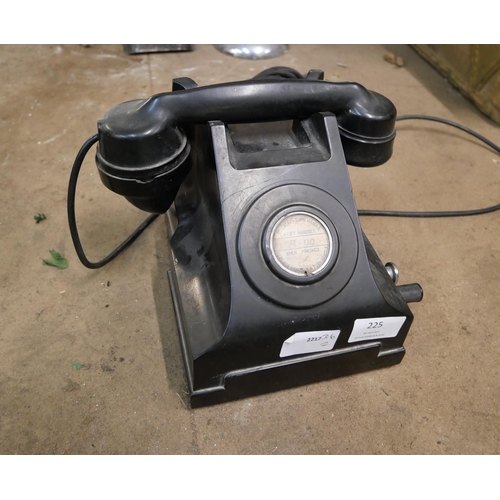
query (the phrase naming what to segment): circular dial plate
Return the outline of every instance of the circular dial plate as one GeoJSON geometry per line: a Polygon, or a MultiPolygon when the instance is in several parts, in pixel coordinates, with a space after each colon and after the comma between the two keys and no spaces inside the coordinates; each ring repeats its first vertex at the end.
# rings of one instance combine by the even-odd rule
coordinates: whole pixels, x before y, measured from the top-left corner
{"type": "Polygon", "coordinates": [[[271,229],[270,250],[275,261],[284,271],[294,276],[303,277],[313,276],[323,270],[328,264],[333,252],[333,241],[329,228],[317,217],[307,212],[292,212],[279,219],[271,229]]]}
{"type": "Polygon", "coordinates": [[[258,293],[278,304],[288,307],[299,308],[311,307],[325,302],[340,293],[347,284],[354,273],[358,257],[358,239],[356,229],[349,213],[341,203],[330,194],[316,187],[302,184],[285,184],[274,187],[263,193],[252,203],[243,217],[238,231],[237,250],[240,264],[245,277],[258,293]],[[271,250],[271,231],[285,215],[301,212],[318,217],[325,225],[332,236],[332,254],[323,270],[311,276],[296,276],[285,270],[279,265],[271,250]],[[303,292],[307,286],[307,293],[303,292]]]}

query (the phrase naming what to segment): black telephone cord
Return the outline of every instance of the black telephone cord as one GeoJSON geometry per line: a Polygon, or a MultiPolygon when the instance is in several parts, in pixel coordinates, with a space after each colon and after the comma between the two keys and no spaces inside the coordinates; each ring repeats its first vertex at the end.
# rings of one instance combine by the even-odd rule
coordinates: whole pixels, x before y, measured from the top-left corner
{"type": "Polygon", "coordinates": [[[84,266],[91,269],[96,269],[102,267],[111,261],[118,255],[128,246],[157,218],[159,214],[153,214],[146,218],[135,230],[131,235],[127,238],[107,256],[98,262],[92,262],[88,260],[82,247],[77,227],[75,212],[75,199],[77,182],[80,170],[86,155],[90,149],[98,140],[98,136],[96,133],[84,143],[77,155],[71,172],[68,189],[67,207],[70,232],[77,255],[84,266]]]}
{"type": "MultiPolygon", "coordinates": [[[[454,211],[392,211],[370,210],[358,210],[358,216],[378,216],[401,217],[429,218],[434,217],[456,217],[477,215],[484,214],[500,210],[500,204],[478,209],[454,211]]],[[[397,118],[396,121],[409,120],[425,120],[439,122],[459,129],[475,137],[483,142],[500,154],[500,147],[476,132],[464,126],[452,121],[437,117],[422,115],[404,115],[397,118]]]]}

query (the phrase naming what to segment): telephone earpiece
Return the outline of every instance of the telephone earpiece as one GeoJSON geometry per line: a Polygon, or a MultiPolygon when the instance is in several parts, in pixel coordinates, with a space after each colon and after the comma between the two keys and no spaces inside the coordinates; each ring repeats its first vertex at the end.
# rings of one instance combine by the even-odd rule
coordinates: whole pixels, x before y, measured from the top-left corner
{"type": "Polygon", "coordinates": [[[179,188],[190,169],[190,145],[184,133],[177,124],[169,122],[159,113],[158,106],[146,100],[126,102],[112,109],[98,124],[99,141],[96,156],[96,162],[101,180],[112,191],[125,197],[135,206],[147,212],[156,213],[165,213],[173,202],[179,188]]]}
{"type": "Polygon", "coordinates": [[[380,165],[391,158],[395,133],[396,109],[389,99],[356,83],[339,83],[300,78],[282,70],[274,75],[268,73],[257,79],[199,87],[191,80],[177,85],[180,90],[155,95],[147,99],[125,102],[111,109],[98,123],[98,145],[96,161],[102,181],[111,190],[126,197],[132,204],[148,212],[163,213],[167,211],[190,169],[190,146],[182,127],[190,124],[220,121],[227,124],[264,122],[294,119],[305,119],[318,112],[330,112],[336,115],[346,162],[354,166],[369,167],[380,165]]]}

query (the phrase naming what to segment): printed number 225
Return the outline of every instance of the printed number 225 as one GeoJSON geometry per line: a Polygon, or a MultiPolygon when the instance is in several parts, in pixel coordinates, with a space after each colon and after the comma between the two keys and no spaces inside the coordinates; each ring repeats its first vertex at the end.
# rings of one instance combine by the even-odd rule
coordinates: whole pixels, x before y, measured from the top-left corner
{"type": "Polygon", "coordinates": [[[369,322],[367,329],[381,328],[383,326],[383,322],[381,321],[379,322],[369,322]]]}

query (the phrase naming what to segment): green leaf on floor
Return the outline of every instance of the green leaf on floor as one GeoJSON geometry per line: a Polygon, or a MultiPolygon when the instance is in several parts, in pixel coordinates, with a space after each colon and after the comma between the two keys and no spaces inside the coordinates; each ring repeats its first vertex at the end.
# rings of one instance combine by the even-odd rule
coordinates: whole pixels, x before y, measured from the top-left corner
{"type": "Polygon", "coordinates": [[[37,224],[46,219],[46,215],[43,213],[38,213],[38,214],[34,216],[34,218],[37,224]]]}
{"type": "Polygon", "coordinates": [[[56,267],[60,269],[65,269],[68,267],[68,263],[66,259],[61,256],[60,253],[54,250],[50,250],[51,256],[53,256],[49,259],[43,259],[43,264],[44,264],[56,267]]]}

